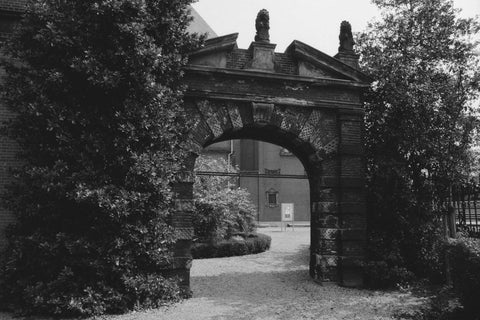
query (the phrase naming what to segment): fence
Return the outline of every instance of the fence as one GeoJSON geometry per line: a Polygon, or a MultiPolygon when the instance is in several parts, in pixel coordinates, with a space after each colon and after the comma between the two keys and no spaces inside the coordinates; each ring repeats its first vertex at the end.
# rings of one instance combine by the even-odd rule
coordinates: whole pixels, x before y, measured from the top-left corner
{"type": "Polygon", "coordinates": [[[455,218],[457,231],[468,233],[468,236],[473,237],[480,238],[480,185],[474,184],[468,184],[470,185],[452,187],[448,200],[449,206],[453,209],[455,218]]]}

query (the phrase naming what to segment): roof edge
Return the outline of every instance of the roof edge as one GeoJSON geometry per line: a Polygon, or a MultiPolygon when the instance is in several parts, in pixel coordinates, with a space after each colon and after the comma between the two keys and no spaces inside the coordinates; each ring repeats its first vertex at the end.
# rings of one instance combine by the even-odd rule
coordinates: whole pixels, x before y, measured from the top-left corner
{"type": "Polygon", "coordinates": [[[207,54],[211,53],[216,52],[231,50],[237,47],[237,43],[238,33],[234,33],[222,36],[208,39],[205,41],[204,46],[196,50],[189,55],[191,56],[195,56],[207,54]]]}
{"type": "Polygon", "coordinates": [[[284,53],[292,54],[294,57],[300,58],[313,64],[320,67],[323,67],[352,79],[356,81],[368,83],[372,82],[371,78],[363,72],[347,64],[340,60],[333,57],[298,40],[294,40],[287,48],[284,53]]]}

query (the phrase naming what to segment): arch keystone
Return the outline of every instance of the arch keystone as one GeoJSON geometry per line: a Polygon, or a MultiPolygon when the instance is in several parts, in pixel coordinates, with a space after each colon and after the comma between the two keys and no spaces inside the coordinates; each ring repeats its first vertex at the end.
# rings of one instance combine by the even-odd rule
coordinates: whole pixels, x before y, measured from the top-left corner
{"type": "Polygon", "coordinates": [[[265,125],[270,123],[271,119],[274,109],[274,104],[261,103],[257,103],[253,102],[252,105],[254,122],[257,124],[265,125]]]}

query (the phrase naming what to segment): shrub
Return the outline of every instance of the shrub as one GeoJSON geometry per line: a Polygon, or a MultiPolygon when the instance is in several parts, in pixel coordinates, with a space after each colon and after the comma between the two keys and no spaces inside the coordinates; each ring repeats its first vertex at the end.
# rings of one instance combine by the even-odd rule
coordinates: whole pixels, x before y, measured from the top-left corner
{"type": "Polygon", "coordinates": [[[367,200],[368,249],[369,259],[377,262],[384,261],[386,268],[382,267],[383,278],[390,283],[396,278],[404,278],[413,272],[417,277],[432,277],[437,280],[442,278],[442,235],[439,229],[441,216],[433,206],[452,183],[462,181],[468,176],[469,150],[472,144],[472,136],[479,124],[471,108],[479,92],[478,72],[479,60],[474,53],[476,45],[474,39],[479,29],[478,20],[459,18],[451,0],[374,0],[375,4],[382,10],[382,18],[370,24],[365,32],[358,34],[356,41],[361,55],[361,69],[372,78],[372,84],[365,96],[365,137],[367,200]]]}
{"type": "Polygon", "coordinates": [[[379,261],[369,261],[364,265],[364,269],[365,283],[367,287],[374,288],[380,288],[384,289],[393,287],[407,283],[413,279],[414,277],[413,273],[404,268],[393,265],[389,265],[386,261],[383,260],[379,261]]]}
{"type": "Polygon", "coordinates": [[[181,77],[188,55],[198,44],[198,38],[186,32],[190,20],[187,10],[190,0],[150,1],[119,0],[115,1],[69,1],[43,0],[28,2],[27,10],[11,39],[2,48],[2,70],[6,71],[1,88],[2,102],[16,117],[6,124],[5,133],[20,146],[19,158],[22,165],[16,172],[2,204],[16,216],[16,225],[8,231],[9,245],[0,276],[0,304],[25,313],[46,313],[61,316],[85,316],[155,306],[178,296],[178,287],[161,272],[170,265],[171,247],[175,241],[173,230],[168,224],[173,209],[171,184],[186,155],[185,137],[189,127],[182,101],[184,89],[181,77]]]}
{"type": "MultiPolygon", "coordinates": [[[[250,199],[250,194],[246,189],[233,187],[235,184],[231,177],[213,176],[197,176],[194,184],[195,206],[195,211],[193,215],[193,223],[196,237],[203,241],[212,240],[228,239],[236,233],[248,233],[253,232],[256,226],[255,219],[257,211],[254,205],[250,199]]],[[[229,166],[224,158],[214,159],[203,157],[198,157],[196,164],[196,170],[210,170],[227,172],[235,172],[235,168],[229,166]]]]}
{"type": "Polygon", "coordinates": [[[451,243],[448,248],[448,257],[451,270],[451,275],[454,289],[457,293],[464,308],[464,312],[466,316],[470,316],[472,317],[467,319],[479,319],[480,311],[480,241],[474,241],[466,239],[460,239],[451,243]]]}
{"type": "Polygon", "coordinates": [[[271,244],[271,237],[267,235],[258,233],[248,235],[246,238],[239,239],[239,237],[235,237],[227,240],[223,240],[216,242],[206,242],[194,243],[192,247],[192,254],[194,259],[222,257],[237,256],[260,253],[269,249],[271,244]]]}

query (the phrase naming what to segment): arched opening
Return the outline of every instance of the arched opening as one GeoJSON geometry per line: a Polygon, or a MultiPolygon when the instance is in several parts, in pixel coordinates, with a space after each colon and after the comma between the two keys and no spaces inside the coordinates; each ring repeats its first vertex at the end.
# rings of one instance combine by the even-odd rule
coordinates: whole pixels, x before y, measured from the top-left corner
{"type": "MultiPolygon", "coordinates": [[[[294,279],[309,279],[310,227],[311,213],[309,183],[304,166],[293,153],[283,147],[257,140],[237,139],[208,144],[196,158],[195,169],[194,197],[203,197],[194,201],[197,211],[192,213],[195,236],[192,246],[193,260],[191,272],[191,288],[197,297],[210,297],[211,293],[208,288],[212,286],[222,287],[225,282],[229,282],[235,292],[247,292],[261,283],[266,287],[278,285],[283,282],[287,286],[295,286],[294,279]],[[256,229],[252,236],[259,233],[271,237],[272,245],[269,251],[256,255],[219,258],[211,255],[213,250],[205,251],[205,245],[211,244],[213,240],[200,239],[204,234],[204,221],[212,221],[210,214],[205,214],[203,203],[211,204],[217,201],[220,207],[234,199],[239,199],[237,194],[228,199],[235,191],[238,186],[247,191],[250,199],[256,208],[255,217],[256,229]],[[218,195],[206,195],[198,190],[207,187],[215,190],[218,195]],[[229,192],[216,189],[230,188],[229,192]],[[209,259],[196,259],[203,258],[205,253],[209,259]]],[[[244,241],[239,235],[244,231],[235,223],[235,242],[244,241]]],[[[216,245],[230,241],[229,235],[225,234],[225,238],[215,240],[216,245]]],[[[223,288],[224,292],[230,296],[230,288],[223,288]]],[[[226,250],[214,250],[222,256],[226,250]]],[[[239,216],[235,213],[227,219],[239,216]]],[[[223,229],[219,234],[224,237],[223,229]]]]}
{"type": "MultiPolygon", "coordinates": [[[[366,222],[365,215],[363,136],[363,93],[371,80],[358,69],[358,55],[349,47],[341,46],[341,51],[335,57],[331,57],[299,41],[294,41],[283,53],[275,52],[275,45],[267,41],[254,41],[248,49],[239,49],[236,42],[238,34],[231,34],[205,41],[205,46],[191,54],[185,80],[188,87],[184,101],[188,115],[192,122],[189,138],[192,157],[185,165],[185,172],[180,174],[174,188],[177,194],[178,209],[172,223],[179,237],[177,260],[185,262],[185,270],[189,265],[189,244],[192,234],[191,226],[193,170],[196,156],[208,145],[232,139],[246,139],[263,141],[277,145],[288,150],[299,159],[305,169],[310,190],[310,222],[311,226],[309,268],[311,277],[320,282],[332,282],[347,286],[361,286],[363,282],[361,267],[365,255],[364,250],[366,222]]],[[[265,199],[274,205],[280,196],[275,188],[266,189],[265,199]]],[[[349,28],[348,23],[344,23],[344,28],[349,28]]]]}
{"type": "MultiPolygon", "coordinates": [[[[196,102],[192,101],[191,108],[197,113],[196,120],[191,132],[192,146],[191,158],[186,165],[187,172],[193,173],[195,160],[204,148],[215,143],[236,139],[246,139],[263,141],[277,145],[290,151],[302,163],[309,181],[310,193],[310,260],[309,269],[311,277],[321,282],[333,282],[357,287],[361,281],[360,262],[363,252],[363,198],[361,180],[347,175],[362,173],[362,158],[357,156],[343,155],[339,149],[342,131],[358,124],[352,121],[352,117],[346,117],[333,110],[311,110],[307,112],[299,108],[269,105],[243,104],[226,104],[220,101],[201,100],[196,102]]],[[[191,212],[183,211],[178,214],[179,230],[187,230],[191,212]]],[[[192,179],[178,189],[185,194],[180,196],[192,201],[192,179]]],[[[182,251],[189,251],[186,246],[182,251]]]]}

